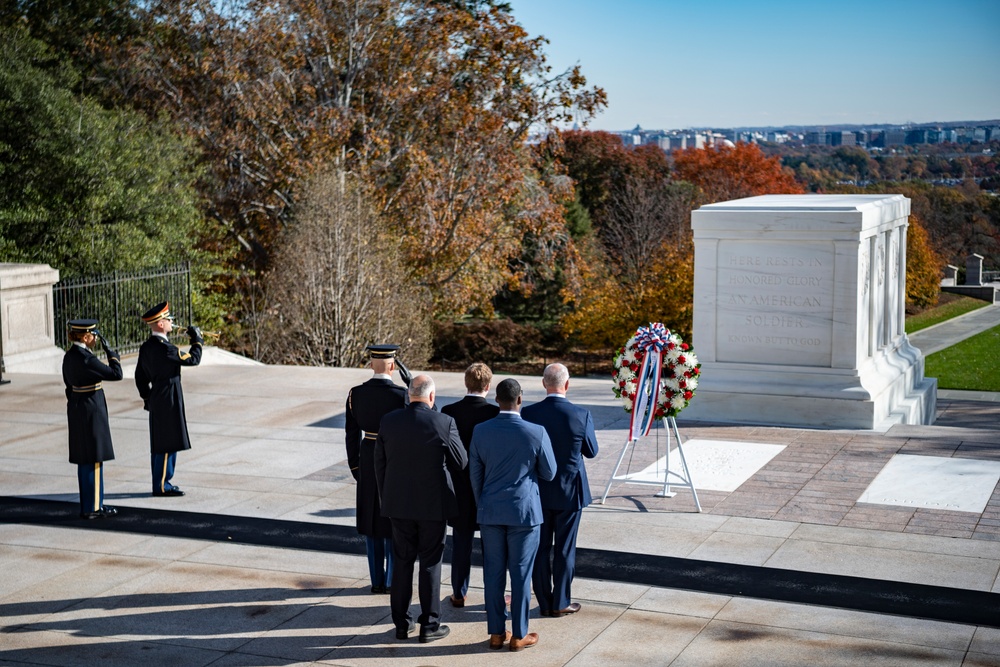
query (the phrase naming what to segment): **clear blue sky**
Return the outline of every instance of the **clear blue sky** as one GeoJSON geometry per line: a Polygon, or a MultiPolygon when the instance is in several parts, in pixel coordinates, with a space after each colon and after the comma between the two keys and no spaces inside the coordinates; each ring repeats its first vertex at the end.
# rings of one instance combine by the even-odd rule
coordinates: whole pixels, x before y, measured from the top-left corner
{"type": "Polygon", "coordinates": [[[953,0],[944,3],[925,0],[755,0],[509,0],[516,20],[532,35],[547,36],[549,63],[559,71],[579,63],[589,83],[606,89],[609,107],[589,125],[593,129],[621,130],[640,125],[652,129],[853,123],[864,124],[1000,119],[1000,0],[953,0]]]}

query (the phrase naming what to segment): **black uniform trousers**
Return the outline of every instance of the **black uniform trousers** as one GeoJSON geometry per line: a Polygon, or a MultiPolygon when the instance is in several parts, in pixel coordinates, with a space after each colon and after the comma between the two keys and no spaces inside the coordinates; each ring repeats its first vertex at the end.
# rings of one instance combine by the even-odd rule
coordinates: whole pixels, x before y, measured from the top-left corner
{"type": "Polygon", "coordinates": [[[447,528],[447,521],[397,519],[392,520],[393,538],[393,547],[395,558],[390,595],[391,616],[397,630],[407,631],[412,618],[409,612],[412,594],[414,564],[419,557],[418,589],[421,611],[418,621],[422,634],[436,631],[440,624],[441,601],[440,597],[441,571],[447,528]]]}

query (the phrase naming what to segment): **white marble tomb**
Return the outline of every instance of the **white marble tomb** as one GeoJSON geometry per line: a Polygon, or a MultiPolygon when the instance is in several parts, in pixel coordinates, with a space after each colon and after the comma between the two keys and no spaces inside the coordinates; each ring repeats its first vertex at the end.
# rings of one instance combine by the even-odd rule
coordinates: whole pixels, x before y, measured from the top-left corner
{"type": "Polygon", "coordinates": [[[910,345],[904,331],[906,239],[910,201],[901,195],[767,195],[703,206],[692,213],[695,253],[693,342],[703,370],[696,397],[681,416],[686,419],[840,428],[876,429],[895,423],[932,424],[936,405],[936,380],[923,378],[923,355],[910,345]]]}

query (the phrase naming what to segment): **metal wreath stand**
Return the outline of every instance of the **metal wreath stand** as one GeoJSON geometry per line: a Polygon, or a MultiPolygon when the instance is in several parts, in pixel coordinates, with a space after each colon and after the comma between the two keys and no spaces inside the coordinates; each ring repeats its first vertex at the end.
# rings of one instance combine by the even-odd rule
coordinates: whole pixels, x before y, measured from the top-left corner
{"type": "MultiPolygon", "coordinates": [[[[642,338],[645,345],[658,345],[655,355],[648,347],[639,375],[636,396],[633,400],[633,407],[628,438],[623,446],[616,465],[609,479],[600,503],[604,505],[613,482],[617,481],[632,484],[662,487],[655,497],[672,497],[677,494],[671,491],[671,486],[690,489],[697,511],[702,512],[700,502],[690,472],[683,449],[682,441],[674,416],[665,417],[666,448],[663,477],[659,480],[659,470],[656,470],[657,480],[641,480],[631,479],[628,472],[631,468],[631,456],[625,475],[617,475],[631,446],[633,455],[642,435],[648,435],[652,421],[648,422],[645,427],[636,428],[636,418],[643,418],[636,411],[644,412],[645,405],[651,398],[654,410],[659,391],[661,359],[659,351],[670,332],[658,323],[652,323],[649,328],[640,327],[636,334],[636,338],[642,338]],[[682,470],[671,470],[671,438],[676,438],[677,448],[682,470]],[[643,382],[644,377],[653,378],[652,382],[643,382]],[[645,399],[640,401],[641,395],[645,391],[645,399]],[[650,370],[651,364],[658,367],[650,370]]],[[[659,466],[659,432],[656,434],[656,465],[659,466]]]]}
{"type": "MultiPolygon", "coordinates": [[[[632,447],[633,455],[640,438],[634,438],[625,442],[614,470],[608,482],[600,503],[604,504],[614,481],[622,481],[629,484],[659,486],[663,488],[654,496],[659,497],[672,497],[677,494],[671,491],[671,486],[690,489],[698,513],[702,512],[696,489],[692,480],[683,449],[681,437],[674,417],[666,417],[666,450],[663,474],[662,480],[640,480],[630,479],[628,472],[624,475],[617,475],[630,447],[632,447]],[[670,469],[671,449],[671,432],[676,440],[682,471],[675,471],[670,469]]],[[[657,466],[659,461],[659,434],[657,433],[656,442],[657,466]]],[[[627,470],[631,467],[631,458],[627,470]]]]}

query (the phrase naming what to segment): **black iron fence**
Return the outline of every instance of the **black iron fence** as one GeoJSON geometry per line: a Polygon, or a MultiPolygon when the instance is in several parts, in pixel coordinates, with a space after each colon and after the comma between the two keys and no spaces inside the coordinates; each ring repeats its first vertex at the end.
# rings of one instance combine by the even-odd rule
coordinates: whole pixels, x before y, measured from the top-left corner
{"type": "Polygon", "coordinates": [[[81,318],[96,318],[100,321],[99,328],[112,345],[122,353],[135,352],[149,335],[149,328],[139,317],[148,309],[163,301],[169,301],[171,312],[179,323],[188,324],[192,322],[190,263],[184,263],[140,271],[127,272],[121,271],[99,276],[72,278],[58,282],[53,290],[55,333],[56,344],[64,348],[68,346],[67,321],[81,318]]]}

